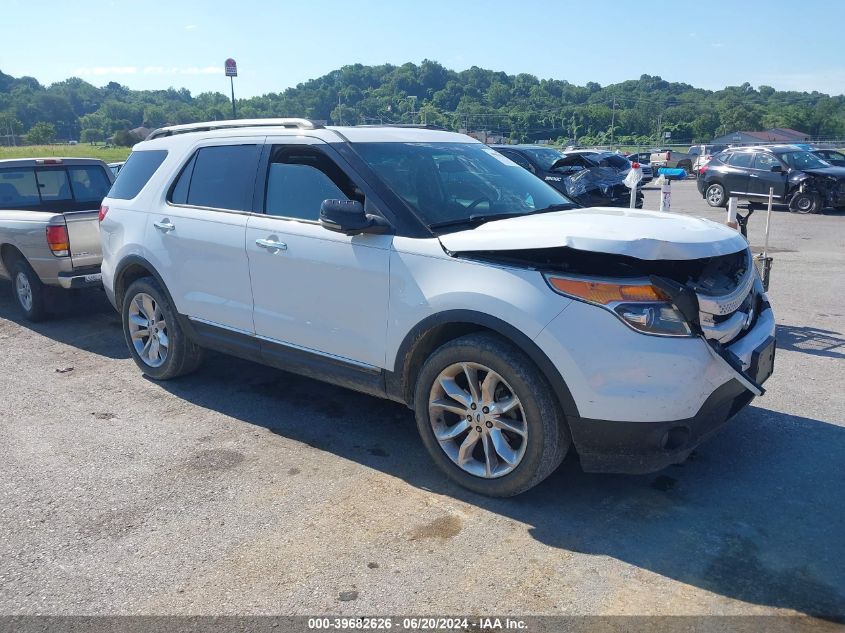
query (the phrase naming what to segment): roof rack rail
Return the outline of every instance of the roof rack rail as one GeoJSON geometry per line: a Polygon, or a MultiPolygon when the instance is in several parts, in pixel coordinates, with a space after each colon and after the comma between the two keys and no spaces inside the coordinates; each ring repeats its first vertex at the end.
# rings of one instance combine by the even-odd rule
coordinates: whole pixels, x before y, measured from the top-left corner
{"type": "Polygon", "coordinates": [[[312,130],[322,128],[322,124],[303,118],[263,118],[261,119],[247,119],[212,121],[162,127],[151,132],[145,139],[148,140],[180,134],[194,132],[201,132],[215,130],[240,128],[245,127],[280,127],[304,129],[312,130]]]}
{"type": "Polygon", "coordinates": [[[376,124],[361,124],[355,125],[352,127],[367,128],[376,128],[389,127],[400,128],[423,129],[442,131],[448,131],[447,128],[433,124],[415,124],[393,123],[378,123],[376,124]]]}

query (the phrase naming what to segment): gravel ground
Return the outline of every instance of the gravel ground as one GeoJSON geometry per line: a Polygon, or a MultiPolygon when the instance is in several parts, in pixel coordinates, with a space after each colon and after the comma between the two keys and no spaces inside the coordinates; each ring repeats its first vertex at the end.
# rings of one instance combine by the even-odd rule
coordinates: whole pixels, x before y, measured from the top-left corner
{"type": "MultiPolygon", "coordinates": [[[[779,326],[776,372],[767,385],[769,390],[684,464],[650,476],[586,475],[572,455],[559,471],[533,491],[511,500],[489,500],[455,487],[434,469],[416,435],[411,412],[401,406],[221,355],[212,355],[196,375],[161,384],[144,379],[128,356],[117,317],[100,292],[83,293],[66,303],[67,315],[35,326],[22,322],[12,306],[9,284],[0,282],[0,614],[432,614],[455,613],[540,614],[694,614],[845,613],[845,483],[845,396],[845,317],[845,215],[798,216],[778,210],[772,216],[771,250],[775,259],[771,295],[779,326]]],[[[689,181],[674,184],[673,209],[722,220],[724,212],[708,210],[689,181]]],[[[752,245],[761,245],[765,213],[752,218],[752,245]]],[[[649,187],[645,206],[656,209],[659,191],[649,187]]]]}

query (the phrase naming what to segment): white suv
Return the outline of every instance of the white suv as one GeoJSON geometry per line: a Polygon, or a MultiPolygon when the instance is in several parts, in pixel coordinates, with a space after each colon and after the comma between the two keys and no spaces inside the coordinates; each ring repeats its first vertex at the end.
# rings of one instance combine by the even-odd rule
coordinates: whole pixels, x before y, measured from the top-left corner
{"type": "Polygon", "coordinates": [[[775,321],[743,237],[734,230],[702,219],[621,208],[582,208],[496,151],[462,134],[411,127],[324,127],[300,118],[206,123],[160,129],[135,147],[101,209],[104,285],[120,314],[130,352],[145,375],[164,380],[195,370],[208,347],[407,404],[415,411],[419,434],[435,462],[455,481],[482,494],[504,496],[523,492],[553,473],[573,444],[586,471],[646,473],[683,460],[697,444],[749,402],[773,369],[775,321]]]}

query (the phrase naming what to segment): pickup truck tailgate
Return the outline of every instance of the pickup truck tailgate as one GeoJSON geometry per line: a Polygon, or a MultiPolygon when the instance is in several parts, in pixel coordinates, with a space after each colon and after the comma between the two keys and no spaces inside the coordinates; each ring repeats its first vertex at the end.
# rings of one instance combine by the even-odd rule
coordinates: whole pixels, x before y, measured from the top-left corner
{"type": "Polygon", "coordinates": [[[102,256],[98,218],[99,210],[67,212],[63,214],[66,222],[69,240],[71,261],[74,268],[97,265],[101,264],[102,256]]]}

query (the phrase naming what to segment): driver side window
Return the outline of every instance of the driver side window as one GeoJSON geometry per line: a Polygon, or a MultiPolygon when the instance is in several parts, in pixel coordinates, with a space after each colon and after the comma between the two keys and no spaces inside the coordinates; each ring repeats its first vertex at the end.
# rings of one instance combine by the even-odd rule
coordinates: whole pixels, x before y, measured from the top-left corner
{"type": "Polygon", "coordinates": [[[323,201],[327,199],[356,200],[364,204],[364,194],[333,160],[319,149],[308,145],[281,145],[273,147],[267,179],[264,212],[269,215],[309,221],[318,221],[320,208],[323,201]]]}

